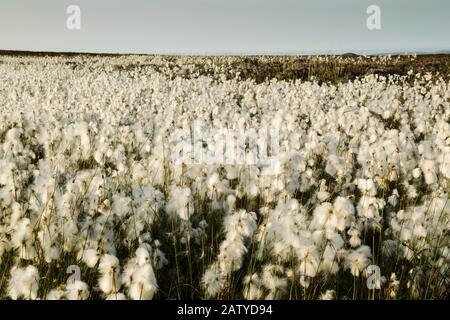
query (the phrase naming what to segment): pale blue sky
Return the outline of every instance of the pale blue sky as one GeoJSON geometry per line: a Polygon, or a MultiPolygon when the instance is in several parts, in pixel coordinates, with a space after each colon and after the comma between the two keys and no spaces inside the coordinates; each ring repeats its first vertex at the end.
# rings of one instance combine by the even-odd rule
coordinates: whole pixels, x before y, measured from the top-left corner
{"type": "Polygon", "coordinates": [[[353,52],[360,53],[450,49],[450,0],[0,0],[0,49],[17,50],[91,52],[132,53],[197,54],[293,54],[353,52]],[[66,28],[66,8],[72,4],[79,5],[82,11],[81,30],[71,31],[66,28]],[[381,8],[382,30],[371,31],[366,28],[367,7],[373,3],[381,8]]]}

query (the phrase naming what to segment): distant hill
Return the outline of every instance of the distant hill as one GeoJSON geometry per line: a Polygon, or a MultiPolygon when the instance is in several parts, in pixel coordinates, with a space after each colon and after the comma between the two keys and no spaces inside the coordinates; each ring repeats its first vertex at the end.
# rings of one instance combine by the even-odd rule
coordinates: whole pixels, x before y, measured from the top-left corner
{"type": "MultiPolygon", "coordinates": [[[[286,52],[280,52],[269,54],[259,53],[261,54],[243,55],[228,54],[218,55],[210,55],[215,57],[228,56],[240,56],[244,57],[261,56],[273,57],[280,56],[278,57],[290,56],[294,57],[305,56],[327,56],[331,55],[336,56],[340,56],[348,58],[360,56],[371,56],[390,55],[394,56],[411,55],[450,55],[450,49],[412,49],[410,50],[397,50],[393,51],[385,50],[373,50],[358,52],[347,52],[343,53],[339,52],[310,52],[306,53],[286,52]]],[[[158,54],[146,53],[109,53],[77,52],[63,52],[41,51],[11,50],[4,50],[0,49],[0,55],[32,56],[74,56],[78,55],[95,56],[115,56],[132,55],[136,56],[141,55],[155,56],[158,54]]],[[[192,55],[178,55],[180,56],[204,56],[202,55],[192,54],[192,55]]],[[[179,56],[177,55],[162,55],[165,56],[179,56]]]]}

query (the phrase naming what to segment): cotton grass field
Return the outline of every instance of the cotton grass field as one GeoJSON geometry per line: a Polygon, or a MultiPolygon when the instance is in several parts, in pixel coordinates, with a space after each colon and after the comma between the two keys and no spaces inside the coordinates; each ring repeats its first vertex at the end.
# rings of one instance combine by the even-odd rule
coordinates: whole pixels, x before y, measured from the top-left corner
{"type": "Polygon", "coordinates": [[[218,58],[138,56],[42,55],[5,55],[0,55],[0,299],[8,299],[366,299],[448,299],[450,295],[450,57],[288,57],[218,58]]]}

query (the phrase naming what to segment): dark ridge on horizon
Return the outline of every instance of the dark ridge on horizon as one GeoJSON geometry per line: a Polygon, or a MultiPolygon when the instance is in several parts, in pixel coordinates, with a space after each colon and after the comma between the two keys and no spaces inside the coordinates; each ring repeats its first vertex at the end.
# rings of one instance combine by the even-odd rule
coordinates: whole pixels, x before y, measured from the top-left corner
{"type": "Polygon", "coordinates": [[[134,56],[155,56],[178,57],[240,57],[244,58],[249,57],[313,57],[330,56],[353,57],[385,56],[390,55],[393,57],[409,56],[413,55],[422,56],[445,56],[450,55],[450,50],[442,50],[434,52],[430,52],[426,51],[422,52],[405,52],[397,51],[393,52],[360,54],[352,52],[348,52],[339,54],[330,53],[314,54],[292,54],[288,53],[282,54],[229,54],[170,54],[146,53],[112,53],[90,52],[83,52],[49,51],[14,50],[6,50],[0,49],[0,55],[5,56],[65,56],[82,56],[105,57],[134,56]]]}
{"type": "Polygon", "coordinates": [[[52,56],[50,57],[57,56],[75,56],[79,55],[90,56],[111,56],[134,55],[139,55],[137,54],[132,54],[110,53],[100,53],[78,52],[66,52],[44,51],[40,51],[18,50],[1,50],[0,48],[0,55],[15,56],[52,56]]]}

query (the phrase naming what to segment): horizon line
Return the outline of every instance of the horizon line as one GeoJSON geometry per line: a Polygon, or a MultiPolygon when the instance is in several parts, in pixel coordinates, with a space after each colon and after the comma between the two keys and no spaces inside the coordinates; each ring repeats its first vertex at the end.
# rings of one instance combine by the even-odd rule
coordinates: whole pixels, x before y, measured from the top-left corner
{"type": "Polygon", "coordinates": [[[256,51],[244,53],[240,52],[205,52],[201,53],[197,51],[187,52],[153,52],[137,51],[133,52],[119,51],[106,51],[102,52],[86,50],[74,51],[64,50],[60,51],[46,50],[12,49],[0,49],[0,55],[28,55],[46,55],[87,55],[118,56],[131,55],[166,56],[244,56],[304,56],[341,56],[346,55],[369,56],[392,55],[399,56],[406,55],[431,55],[450,54],[450,49],[441,48],[431,49],[424,48],[420,49],[380,50],[376,49],[370,50],[324,50],[298,51],[274,51],[270,52],[264,51],[260,52],[256,51]]]}

